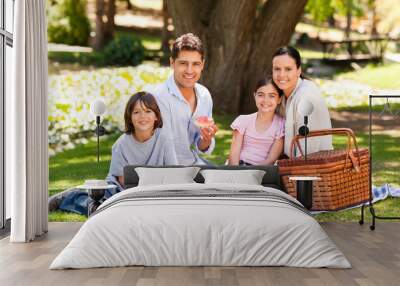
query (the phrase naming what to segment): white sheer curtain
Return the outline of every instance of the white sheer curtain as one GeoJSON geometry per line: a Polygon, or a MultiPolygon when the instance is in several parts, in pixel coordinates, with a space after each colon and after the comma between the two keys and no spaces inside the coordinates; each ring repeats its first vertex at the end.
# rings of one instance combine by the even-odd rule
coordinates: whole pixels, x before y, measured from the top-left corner
{"type": "Polygon", "coordinates": [[[10,242],[28,242],[48,231],[48,150],[47,127],[47,95],[48,91],[47,76],[47,34],[45,14],[45,0],[19,0],[15,2],[14,35],[14,48],[13,92],[11,98],[6,99],[6,138],[6,187],[11,189],[11,231],[10,242]]]}

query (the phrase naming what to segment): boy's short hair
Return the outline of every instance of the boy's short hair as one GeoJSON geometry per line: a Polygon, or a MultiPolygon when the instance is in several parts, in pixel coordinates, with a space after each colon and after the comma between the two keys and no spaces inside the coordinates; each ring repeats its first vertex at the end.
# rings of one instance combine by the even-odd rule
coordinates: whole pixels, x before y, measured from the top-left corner
{"type": "Polygon", "coordinates": [[[204,52],[203,45],[201,41],[197,36],[192,33],[188,33],[182,35],[175,40],[172,47],[171,54],[172,59],[175,60],[178,56],[180,51],[186,50],[187,51],[196,51],[200,53],[202,59],[204,59],[204,52]]]}

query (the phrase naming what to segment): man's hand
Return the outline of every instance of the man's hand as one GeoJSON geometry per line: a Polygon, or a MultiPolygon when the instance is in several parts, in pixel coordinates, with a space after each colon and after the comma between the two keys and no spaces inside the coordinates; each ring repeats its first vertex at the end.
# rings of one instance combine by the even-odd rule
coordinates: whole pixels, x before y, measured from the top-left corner
{"type": "Polygon", "coordinates": [[[213,124],[209,126],[210,127],[200,128],[200,130],[201,138],[199,142],[198,148],[202,151],[206,151],[209,147],[211,143],[212,138],[214,137],[218,130],[218,129],[217,125],[213,124]]]}

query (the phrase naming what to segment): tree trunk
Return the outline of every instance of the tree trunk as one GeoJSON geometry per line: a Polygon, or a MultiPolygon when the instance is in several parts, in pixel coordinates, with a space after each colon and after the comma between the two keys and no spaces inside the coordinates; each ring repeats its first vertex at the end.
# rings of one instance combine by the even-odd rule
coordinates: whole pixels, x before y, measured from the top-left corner
{"type": "Polygon", "coordinates": [[[193,0],[167,0],[168,10],[174,21],[176,35],[192,32],[199,36],[204,43],[206,64],[202,77],[202,83],[210,89],[213,99],[216,112],[227,112],[233,114],[255,111],[255,106],[253,96],[253,88],[258,80],[270,72],[272,55],[277,48],[288,43],[297,23],[302,15],[307,0],[268,0],[264,5],[257,0],[239,0],[235,1],[223,0],[218,1],[210,0],[199,1],[193,0]]]}
{"type": "Polygon", "coordinates": [[[377,29],[378,19],[376,8],[376,2],[375,0],[371,0],[369,4],[370,5],[370,9],[372,14],[371,17],[371,35],[374,36],[378,35],[377,29]]]}
{"type": "Polygon", "coordinates": [[[352,20],[352,0],[347,0],[346,3],[346,26],[345,35],[348,40],[350,37],[351,28],[352,20]]]}
{"type": "Polygon", "coordinates": [[[115,0],[108,0],[107,7],[107,21],[105,25],[104,43],[106,44],[111,40],[112,40],[114,36],[115,24],[114,18],[115,16],[116,9],[115,0]]]}
{"type": "Polygon", "coordinates": [[[165,0],[163,0],[163,5],[162,10],[163,18],[162,39],[161,47],[162,55],[161,60],[160,58],[160,63],[165,66],[170,64],[169,63],[170,51],[169,42],[171,38],[171,33],[168,29],[170,24],[169,22],[170,20],[170,16],[168,12],[167,4],[165,0]]]}
{"type": "Polygon", "coordinates": [[[127,4],[127,10],[133,10],[133,7],[130,1],[131,0],[126,0],[127,4]]]}
{"type": "Polygon", "coordinates": [[[104,10],[104,0],[96,0],[96,16],[95,25],[96,23],[95,33],[96,33],[93,46],[96,51],[97,49],[97,51],[102,49],[104,45],[104,24],[103,20],[104,10]]]}
{"type": "Polygon", "coordinates": [[[336,23],[335,19],[333,15],[330,15],[327,20],[328,24],[329,27],[331,28],[335,28],[336,24],[336,23]]]}

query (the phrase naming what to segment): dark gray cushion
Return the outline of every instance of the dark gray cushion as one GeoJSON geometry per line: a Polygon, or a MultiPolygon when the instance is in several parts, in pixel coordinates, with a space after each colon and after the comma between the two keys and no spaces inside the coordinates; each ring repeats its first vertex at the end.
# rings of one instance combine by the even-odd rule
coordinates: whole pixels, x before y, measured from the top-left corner
{"type": "MultiPolygon", "coordinates": [[[[266,173],[261,181],[263,186],[275,188],[281,190],[283,189],[280,177],[279,172],[278,166],[269,165],[257,166],[229,166],[225,165],[219,166],[210,166],[198,165],[202,170],[207,169],[233,170],[250,170],[248,169],[264,170],[266,173]]],[[[137,167],[160,168],[160,167],[167,168],[186,167],[181,165],[161,166],[132,165],[127,165],[129,166],[124,167],[124,172],[125,188],[137,187],[139,180],[138,174],[133,170],[137,167]]],[[[197,183],[204,183],[204,178],[199,172],[194,179],[197,183]]]]}

